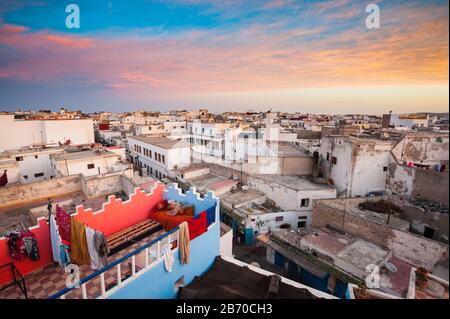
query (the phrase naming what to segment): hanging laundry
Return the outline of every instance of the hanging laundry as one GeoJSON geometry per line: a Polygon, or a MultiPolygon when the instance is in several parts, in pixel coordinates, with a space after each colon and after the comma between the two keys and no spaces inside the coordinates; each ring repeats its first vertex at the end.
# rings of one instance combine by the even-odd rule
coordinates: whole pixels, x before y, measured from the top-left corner
{"type": "Polygon", "coordinates": [[[71,248],[71,258],[72,262],[78,265],[90,264],[90,258],[89,251],[87,243],[86,234],[86,228],[84,224],[72,217],[71,220],[71,227],[70,232],[71,236],[70,240],[71,248]]]}
{"type": "Polygon", "coordinates": [[[10,255],[13,259],[21,261],[28,257],[31,261],[36,261],[40,259],[38,244],[35,236],[31,231],[25,230],[27,231],[15,232],[11,233],[6,236],[10,255]]]}
{"type": "Polygon", "coordinates": [[[50,216],[49,224],[50,230],[50,236],[52,251],[53,260],[54,262],[58,262],[61,266],[63,266],[61,260],[61,250],[60,246],[62,245],[62,240],[57,227],[55,218],[53,214],[51,215],[50,216]]]}
{"type": "Polygon", "coordinates": [[[4,172],[2,176],[0,178],[0,187],[5,186],[8,182],[7,174],[7,170],[4,170],[4,172]]]}
{"type": "Polygon", "coordinates": [[[163,254],[164,265],[167,272],[171,272],[172,270],[173,265],[174,261],[173,253],[172,252],[169,245],[168,245],[164,251],[163,254]]]}
{"type": "Polygon", "coordinates": [[[63,269],[65,271],[66,268],[65,267],[69,265],[71,263],[68,244],[63,242],[60,246],[60,258],[63,269]]]}
{"type": "Polygon", "coordinates": [[[19,261],[23,260],[26,256],[27,255],[22,254],[20,247],[20,234],[18,233],[14,233],[14,232],[7,235],[7,242],[9,250],[10,257],[15,260],[19,260],[19,261]]]}
{"type": "Polygon", "coordinates": [[[28,231],[21,233],[21,250],[25,252],[29,259],[33,261],[36,261],[40,259],[38,244],[35,236],[32,232],[28,231]]]}
{"type": "Polygon", "coordinates": [[[414,167],[414,163],[412,162],[408,162],[407,167],[414,167]]]}
{"type": "Polygon", "coordinates": [[[95,270],[100,268],[100,259],[99,254],[96,248],[95,243],[94,237],[95,235],[95,230],[91,229],[91,228],[86,226],[86,238],[90,257],[91,267],[91,268],[95,270]]]}
{"type": "Polygon", "coordinates": [[[179,225],[179,238],[180,256],[180,260],[181,264],[187,264],[189,263],[190,251],[190,243],[189,230],[188,223],[185,221],[179,225]]]}
{"type": "Polygon", "coordinates": [[[105,237],[104,234],[96,230],[93,237],[94,241],[95,248],[99,256],[99,267],[105,267],[108,263],[107,256],[109,255],[110,251],[105,237]]]}
{"type": "Polygon", "coordinates": [[[59,233],[62,239],[67,241],[70,242],[71,240],[71,218],[70,214],[58,205],[56,205],[56,221],[58,225],[59,233]]]}

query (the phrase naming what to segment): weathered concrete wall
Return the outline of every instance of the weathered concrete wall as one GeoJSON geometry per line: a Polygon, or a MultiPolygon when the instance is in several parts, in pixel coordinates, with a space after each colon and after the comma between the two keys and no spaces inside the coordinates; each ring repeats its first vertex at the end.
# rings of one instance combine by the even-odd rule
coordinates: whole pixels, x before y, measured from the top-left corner
{"type": "Polygon", "coordinates": [[[99,176],[89,177],[82,177],[82,187],[84,194],[87,198],[91,198],[95,197],[109,194],[122,191],[121,174],[119,173],[115,173],[111,174],[99,176]]]}
{"type": "Polygon", "coordinates": [[[399,141],[391,151],[399,162],[406,161],[424,165],[445,164],[449,164],[449,138],[448,134],[431,134],[423,136],[425,134],[405,136],[400,142],[399,141]]]}
{"type": "Polygon", "coordinates": [[[413,183],[413,187],[411,195],[420,197],[439,202],[448,205],[449,203],[449,172],[438,172],[427,170],[416,169],[415,176],[413,183]]]}
{"type": "Polygon", "coordinates": [[[398,165],[391,156],[389,167],[389,172],[388,187],[394,194],[415,196],[449,205],[449,172],[438,172],[431,170],[426,170],[417,168],[398,165]]]}
{"type": "Polygon", "coordinates": [[[25,184],[16,184],[0,188],[0,208],[11,207],[45,201],[50,197],[54,197],[82,191],[81,190],[81,180],[80,175],[72,175],[53,179],[25,184]]]}
{"type": "Polygon", "coordinates": [[[324,227],[328,225],[341,229],[356,236],[374,243],[383,247],[388,248],[392,251],[393,255],[404,261],[415,265],[424,267],[431,271],[436,264],[440,261],[448,258],[448,245],[413,234],[409,232],[398,230],[384,224],[361,218],[348,212],[344,214],[343,210],[337,209],[331,205],[327,205],[327,200],[318,200],[313,204],[312,227],[324,227]]]}

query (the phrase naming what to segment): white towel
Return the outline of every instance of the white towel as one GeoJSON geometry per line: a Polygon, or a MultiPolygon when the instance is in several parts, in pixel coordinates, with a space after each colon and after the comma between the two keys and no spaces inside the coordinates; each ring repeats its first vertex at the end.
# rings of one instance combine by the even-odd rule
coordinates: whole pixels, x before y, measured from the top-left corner
{"type": "Polygon", "coordinates": [[[173,267],[174,259],[173,254],[170,248],[164,250],[163,256],[165,268],[167,272],[171,272],[173,267]]]}
{"type": "Polygon", "coordinates": [[[61,260],[60,249],[62,242],[55,219],[54,215],[52,214],[51,213],[49,222],[51,241],[51,245],[53,258],[54,262],[57,262],[63,267],[61,260]]]}
{"type": "Polygon", "coordinates": [[[100,262],[100,258],[95,246],[94,239],[95,230],[91,229],[92,228],[85,226],[86,232],[86,237],[91,264],[91,268],[95,270],[96,269],[100,268],[101,263],[100,262]]]}

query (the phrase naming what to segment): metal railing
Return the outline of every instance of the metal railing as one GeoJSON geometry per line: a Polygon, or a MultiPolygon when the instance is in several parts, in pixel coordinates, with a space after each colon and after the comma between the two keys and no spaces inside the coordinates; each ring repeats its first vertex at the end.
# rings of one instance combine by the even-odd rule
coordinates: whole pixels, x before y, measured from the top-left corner
{"type": "Polygon", "coordinates": [[[4,290],[7,288],[17,284],[24,295],[26,300],[28,297],[25,279],[23,276],[14,264],[14,263],[11,262],[0,266],[0,270],[3,270],[8,268],[9,267],[12,274],[13,281],[1,287],[0,286],[0,291],[4,290]]]}
{"type": "Polygon", "coordinates": [[[105,298],[110,294],[111,290],[122,286],[127,282],[132,280],[137,276],[147,270],[153,265],[158,264],[161,260],[161,243],[166,237],[170,249],[172,249],[172,236],[176,238],[178,248],[179,244],[179,226],[167,232],[138,248],[132,252],[118,259],[99,270],[83,278],[78,282],[79,286],[75,287],[65,288],[57,293],[49,297],[49,299],[65,299],[65,295],[75,289],[81,288],[82,295],[82,299],[88,299],[86,284],[100,275],[100,283],[101,291],[100,298],[105,298]],[[115,267],[117,271],[117,280],[115,285],[107,290],[106,287],[105,276],[105,272],[115,267]],[[131,276],[122,281],[122,273],[121,264],[131,258],[131,276]],[[145,266],[136,273],[136,255],[145,250],[145,266]],[[150,248],[157,243],[157,248],[156,259],[150,263],[149,256],[150,248]],[[178,232],[175,236],[172,235],[178,232]]]}

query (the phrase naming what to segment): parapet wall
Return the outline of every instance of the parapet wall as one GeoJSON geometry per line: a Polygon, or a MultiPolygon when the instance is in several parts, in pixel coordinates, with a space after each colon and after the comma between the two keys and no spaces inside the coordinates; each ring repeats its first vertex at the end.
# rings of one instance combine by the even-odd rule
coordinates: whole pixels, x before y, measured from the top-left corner
{"type": "Polygon", "coordinates": [[[35,203],[44,202],[50,197],[56,197],[78,192],[81,192],[81,179],[80,175],[73,175],[41,181],[24,184],[16,184],[0,188],[0,209],[11,207],[24,206],[35,203]]]}

